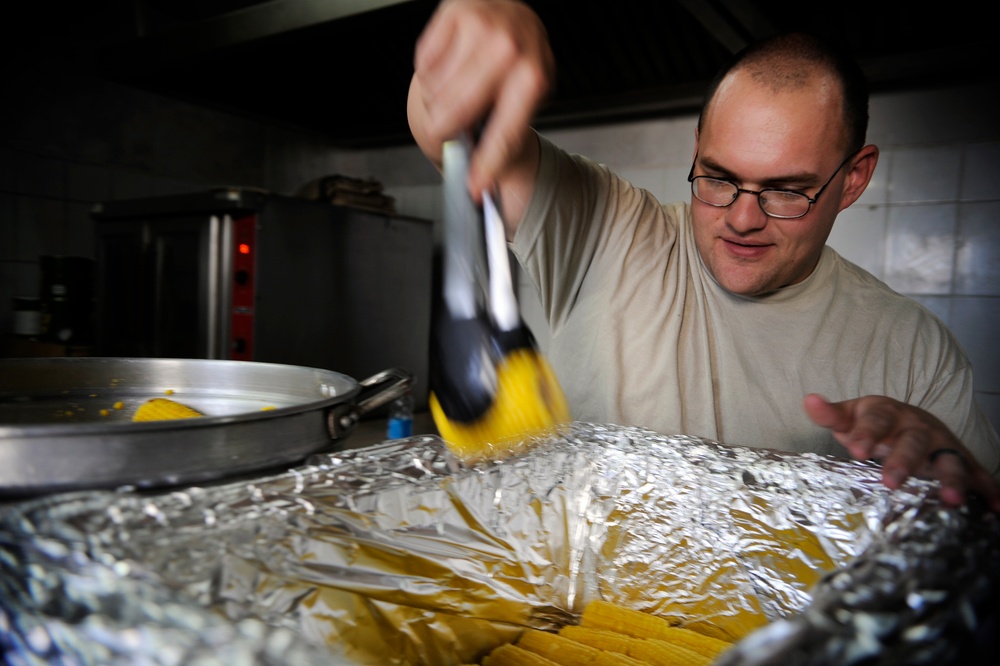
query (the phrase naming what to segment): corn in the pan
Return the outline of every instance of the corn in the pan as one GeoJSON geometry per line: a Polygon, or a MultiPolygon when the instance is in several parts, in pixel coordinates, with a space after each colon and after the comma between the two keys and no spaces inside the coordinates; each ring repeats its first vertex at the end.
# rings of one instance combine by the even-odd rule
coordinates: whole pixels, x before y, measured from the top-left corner
{"type": "Polygon", "coordinates": [[[511,644],[505,644],[493,650],[482,662],[483,666],[559,666],[557,663],[524,648],[511,644]]]}
{"type": "Polygon", "coordinates": [[[613,631],[637,638],[658,639],[683,647],[713,659],[731,646],[729,642],[699,633],[692,630],[672,625],[665,619],[600,600],[594,600],[585,607],[581,620],[581,626],[613,631]]]}
{"type": "Polygon", "coordinates": [[[483,663],[489,666],[500,666],[530,664],[556,664],[561,666],[704,666],[710,664],[726,649],[730,647],[730,643],[683,628],[672,626],[667,620],[602,601],[593,601],[585,608],[580,625],[568,625],[561,628],[558,634],[535,630],[527,630],[514,645],[505,645],[493,651],[483,663]],[[528,658],[522,652],[531,652],[545,661],[523,661],[528,658]]]}
{"type": "Polygon", "coordinates": [[[131,419],[136,422],[191,418],[203,416],[200,412],[188,406],[166,398],[153,398],[140,405],[131,419]]]}
{"type": "Polygon", "coordinates": [[[613,631],[579,626],[565,626],[560,631],[561,636],[607,652],[623,654],[644,665],[657,666],[703,666],[711,663],[713,659],[697,653],[682,646],[658,639],[637,638],[613,631]]]}
{"type": "Polygon", "coordinates": [[[642,662],[637,661],[621,653],[603,651],[599,649],[560,635],[536,630],[528,630],[521,636],[516,645],[546,658],[562,666],[643,666],[642,662]]]}

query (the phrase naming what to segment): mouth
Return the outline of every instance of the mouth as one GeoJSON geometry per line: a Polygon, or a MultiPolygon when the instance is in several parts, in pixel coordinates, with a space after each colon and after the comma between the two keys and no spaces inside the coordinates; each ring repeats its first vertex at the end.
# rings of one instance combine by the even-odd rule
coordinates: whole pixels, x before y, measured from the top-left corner
{"type": "Polygon", "coordinates": [[[739,241],[731,239],[721,238],[724,248],[732,255],[741,258],[757,258],[766,254],[773,245],[771,244],[748,242],[750,241],[739,241]]]}

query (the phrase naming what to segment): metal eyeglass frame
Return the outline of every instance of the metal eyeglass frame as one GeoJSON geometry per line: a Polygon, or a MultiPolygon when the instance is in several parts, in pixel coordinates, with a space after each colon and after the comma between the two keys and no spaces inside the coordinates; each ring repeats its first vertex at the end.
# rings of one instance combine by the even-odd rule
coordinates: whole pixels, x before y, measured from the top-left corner
{"type": "Polygon", "coordinates": [[[805,216],[811,210],[811,206],[816,203],[821,195],[840,171],[859,151],[855,151],[844,159],[826,182],[812,198],[803,193],[790,190],[771,188],[767,188],[757,191],[739,187],[736,183],[728,179],[703,175],[693,176],[698,154],[696,154],[687,179],[691,186],[692,195],[706,205],[723,208],[731,206],[738,198],[741,193],[757,195],[758,204],[765,215],[779,219],[797,219],[805,216]],[[800,196],[808,202],[806,210],[798,215],[788,216],[772,214],[765,209],[760,197],[767,192],[776,192],[786,195],[790,194],[800,196]],[[728,183],[737,189],[732,200],[724,204],[711,203],[702,199],[696,194],[694,181],[699,178],[728,183]]]}

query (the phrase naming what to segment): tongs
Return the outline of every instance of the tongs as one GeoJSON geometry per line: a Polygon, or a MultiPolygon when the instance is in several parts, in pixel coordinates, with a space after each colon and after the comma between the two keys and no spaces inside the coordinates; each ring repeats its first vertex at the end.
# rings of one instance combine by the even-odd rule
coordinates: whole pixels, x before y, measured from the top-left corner
{"type": "Polygon", "coordinates": [[[442,301],[436,309],[432,330],[430,409],[439,433],[454,452],[464,459],[491,457],[570,420],[566,399],[554,373],[538,349],[536,341],[521,317],[514,288],[502,219],[494,192],[482,192],[482,207],[473,202],[467,187],[472,141],[468,135],[443,144],[444,203],[443,232],[442,301]]]}

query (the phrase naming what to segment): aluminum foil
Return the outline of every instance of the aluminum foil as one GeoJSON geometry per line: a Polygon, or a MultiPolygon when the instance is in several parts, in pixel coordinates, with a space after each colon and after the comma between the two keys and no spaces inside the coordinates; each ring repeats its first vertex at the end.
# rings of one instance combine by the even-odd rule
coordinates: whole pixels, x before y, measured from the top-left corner
{"type": "Polygon", "coordinates": [[[725,664],[866,663],[937,663],[968,651],[990,622],[1000,536],[995,517],[970,507],[958,510],[939,507],[934,482],[911,480],[897,492],[883,487],[875,464],[728,446],[692,437],[666,436],[635,428],[577,423],[554,436],[531,442],[522,453],[499,460],[464,465],[435,437],[414,437],[347,452],[317,455],[293,470],[259,478],[151,493],[127,489],[66,494],[0,506],[0,641],[10,664],[125,664],[456,664],[473,663],[526,628],[553,629],[576,620],[588,600],[601,598],[660,615],[720,637],[742,641],[720,660],[725,664]]]}

